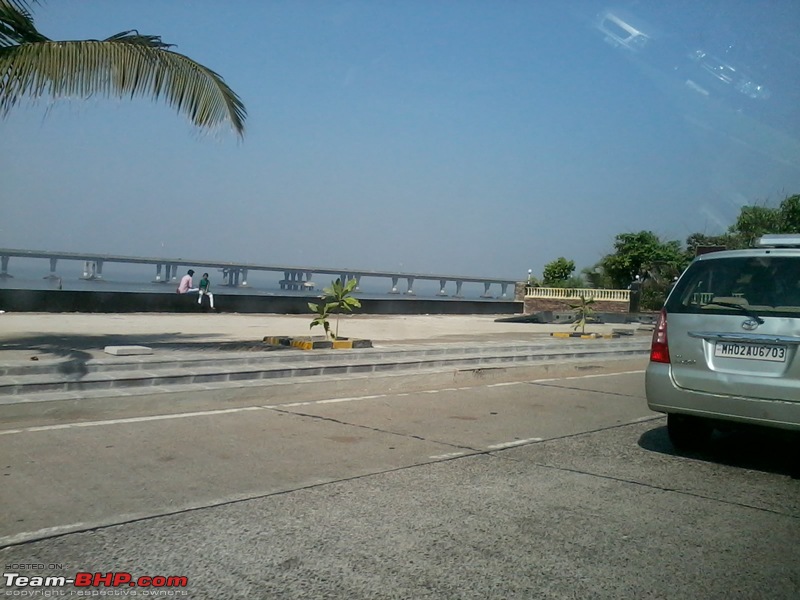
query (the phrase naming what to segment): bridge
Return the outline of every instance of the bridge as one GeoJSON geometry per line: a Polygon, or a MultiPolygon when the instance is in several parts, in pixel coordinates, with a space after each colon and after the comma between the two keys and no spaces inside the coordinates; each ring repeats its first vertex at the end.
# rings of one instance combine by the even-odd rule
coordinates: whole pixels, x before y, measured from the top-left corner
{"type": "Polygon", "coordinates": [[[316,274],[331,275],[345,282],[355,279],[358,292],[362,277],[391,279],[391,287],[388,293],[414,295],[413,286],[417,280],[439,281],[439,296],[448,296],[446,286],[450,281],[455,284],[455,297],[461,299],[463,283],[478,283],[484,286],[483,298],[494,298],[490,291],[493,285],[500,286],[500,298],[507,298],[509,285],[513,294],[515,281],[508,279],[371,270],[255,264],[223,261],[193,260],[182,258],[122,256],[118,255],[0,248],[0,278],[14,277],[9,271],[10,258],[41,259],[49,260],[49,273],[45,278],[58,279],[57,270],[58,261],[83,261],[83,280],[99,280],[103,278],[103,268],[106,263],[123,263],[155,266],[154,284],[176,281],[181,267],[199,269],[217,269],[223,272],[223,285],[233,287],[246,287],[248,274],[255,271],[282,272],[283,278],[278,282],[282,290],[313,290],[315,285],[311,277],[316,274]],[[406,281],[406,290],[402,292],[397,288],[401,279],[406,281]]]}

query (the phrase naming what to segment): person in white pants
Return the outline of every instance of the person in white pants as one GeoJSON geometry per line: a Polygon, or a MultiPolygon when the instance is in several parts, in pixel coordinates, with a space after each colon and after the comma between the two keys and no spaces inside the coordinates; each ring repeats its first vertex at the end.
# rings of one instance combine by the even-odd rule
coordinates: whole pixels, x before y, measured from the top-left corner
{"type": "Polygon", "coordinates": [[[214,297],[210,290],[210,283],[208,277],[208,273],[204,273],[199,283],[199,292],[198,304],[202,304],[203,295],[207,295],[209,299],[211,309],[214,309],[214,297]]]}

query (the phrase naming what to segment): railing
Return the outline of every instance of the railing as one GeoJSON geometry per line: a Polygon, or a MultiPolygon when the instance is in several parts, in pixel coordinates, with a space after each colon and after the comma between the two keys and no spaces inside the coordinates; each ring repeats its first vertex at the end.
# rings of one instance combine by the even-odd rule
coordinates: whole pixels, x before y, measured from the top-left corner
{"type": "Polygon", "coordinates": [[[525,298],[571,300],[579,300],[581,296],[585,297],[588,301],[592,297],[595,301],[630,302],[630,290],[604,289],[578,288],[558,288],[536,287],[526,287],[525,298]]]}

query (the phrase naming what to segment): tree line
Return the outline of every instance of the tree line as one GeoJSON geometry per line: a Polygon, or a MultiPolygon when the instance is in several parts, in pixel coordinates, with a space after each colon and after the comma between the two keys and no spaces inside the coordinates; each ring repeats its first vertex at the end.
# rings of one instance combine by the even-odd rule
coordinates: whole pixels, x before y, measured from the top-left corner
{"type": "Polygon", "coordinates": [[[637,277],[643,282],[642,308],[659,308],[673,280],[684,270],[697,254],[699,247],[714,247],[734,249],[751,247],[761,235],[776,233],[800,233],[800,193],[785,197],[777,206],[758,204],[742,206],[735,222],[722,234],[714,235],[698,232],[690,234],[683,243],[677,240],[663,240],[652,231],[646,230],[633,233],[621,233],[615,236],[614,251],[602,257],[595,265],[583,269],[579,275],[574,275],[575,261],[560,257],[546,264],[541,279],[530,277],[529,284],[547,287],[627,289],[637,277]]]}

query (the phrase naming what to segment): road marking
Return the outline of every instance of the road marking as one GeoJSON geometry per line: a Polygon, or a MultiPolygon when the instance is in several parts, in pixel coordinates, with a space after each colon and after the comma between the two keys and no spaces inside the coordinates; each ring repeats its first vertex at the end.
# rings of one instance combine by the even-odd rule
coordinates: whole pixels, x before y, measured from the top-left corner
{"type": "MultiPolygon", "coordinates": [[[[411,393],[396,393],[334,398],[303,402],[224,409],[126,418],[97,421],[80,422],[5,430],[0,430],[0,435],[6,435],[35,432],[75,429],[75,428],[147,422],[238,413],[248,411],[256,411],[329,404],[350,402],[382,398],[411,396],[411,393]]],[[[424,390],[417,393],[425,393],[434,394],[444,392],[475,390],[480,387],[497,387],[532,383],[561,381],[644,373],[644,370],[637,370],[613,373],[595,374],[567,377],[529,380],[521,382],[510,382],[471,387],[449,388],[434,390],[424,390]]],[[[497,449],[541,440],[539,437],[528,440],[517,441],[488,447],[490,449],[497,449]]]]}
{"type": "Polygon", "coordinates": [[[25,428],[0,431],[0,435],[6,435],[20,433],[46,431],[119,424],[124,424],[196,417],[236,413],[248,411],[255,411],[264,410],[264,407],[256,406],[258,407],[245,407],[230,409],[224,409],[184,413],[178,413],[166,415],[159,415],[98,421],[81,422],[43,426],[34,426],[25,428]]]}
{"type": "MultiPolygon", "coordinates": [[[[369,395],[353,397],[346,397],[300,402],[275,405],[275,407],[296,407],[314,405],[325,404],[340,403],[361,400],[382,398],[390,395],[388,394],[378,394],[376,395],[369,395]]],[[[265,406],[264,408],[272,408],[269,406],[265,406]]]]}
{"type": "Polygon", "coordinates": [[[436,460],[452,458],[465,455],[467,453],[463,452],[452,452],[454,453],[450,453],[439,455],[430,456],[429,459],[436,460]]]}
{"type": "Polygon", "coordinates": [[[635,370],[633,371],[629,371],[610,373],[592,374],[577,376],[563,377],[544,379],[540,379],[530,380],[524,383],[541,383],[559,381],[575,380],[591,378],[615,376],[619,375],[638,374],[645,373],[645,370],[635,370]]]}
{"type": "Polygon", "coordinates": [[[541,442],[544,438],[528,438],[530,439],[517,440],[510,442],[501,443],[487,446],[487,449],[491,450],[495,450],[507,448],[526,444],[536,442],[541,442]]]}

